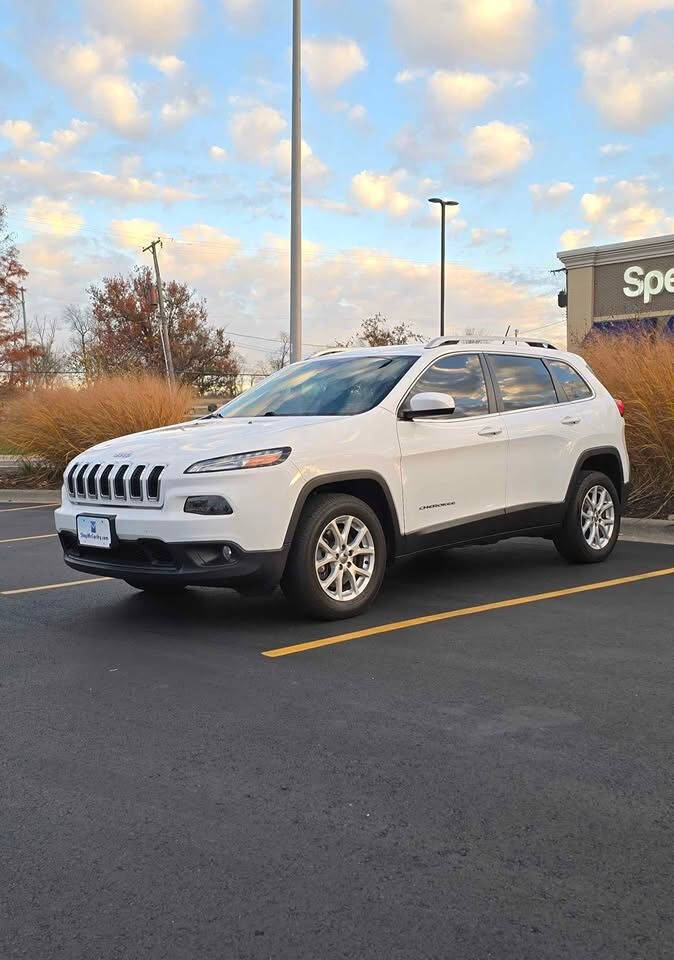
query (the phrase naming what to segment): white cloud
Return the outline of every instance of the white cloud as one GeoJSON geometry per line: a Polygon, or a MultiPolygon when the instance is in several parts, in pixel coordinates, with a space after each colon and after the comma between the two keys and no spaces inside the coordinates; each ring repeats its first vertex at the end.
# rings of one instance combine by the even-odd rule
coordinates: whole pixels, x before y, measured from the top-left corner
{"type": "Polygon", "coordinates": [[[196,115],[204,111],[210,105],[210,97],[204,89],[188,89],[163,105],[160,112],[161,121],[167,126],[175,128],[180,126],[196,115]]]}
{"type": "Polygon", "coordinates": [[[91,135],[95,128],[94,124],[74,118],[68,127],[54,130],[50,141],[39,141],[32,146],[33,150],[41,156],[48,158],[72,150],[91,135]]]}
{"type": "Polygon", "coordinates": [[[466,179],[476,183],[485,184],[506,178],[513,174],[531,158],[533,150],[530,139],[522,129],[496,120],[487,124],[474,127],[465,139],[466,162],[463,167],[463,172],[466,179]]]}
{"type": "Polygon", "coordinates": [[[666,207],[667,195],[663,189],[655,186],[648,180],[622,180],[615,183],[610,192],[594,193],[585,193],[581,198],[581,208],[586,222],[592,224],[594,228],[614,237],[627,240],[670,233],[674,230],[674,218],[668,214],[666,207]]]}
{"type": "Polygon", "coordinates": [[[141,136],[147,131],[149,124],[149,115],[142,110],[135,87],[127,77],[120,75],[104,74],[94,79],[88,94],[90,107],[94,116],[101,121],[108,124],[120,133],[132,137],[141,136]]]}
{"type": "Polygon", "coordinates": [[[25,146],[35,139],[36,135],[35,129],[29,121],[21,119],[17,120],[8,119],[0,127],[0,132],[2,136],[11,141],[15,147],[21,147],[25,146]]]}
{"type": "MultiPolygon", "coordinates": [[[[229,125],[230,135],[239,159],[264,166],[271,166],[279,176],[284,177],[290,175],[291,143],[287,138],[277,139],[287,126],[286,120],[278,110],[267,106],[256,105],[247,110],[234,114],[229,125]]],[[[328,168],[313,152],[311,148],[306,142],[302,140],[302,151],[303,173],[307,181],[315,181],[324,177],[328,172],[328,168]]]]}
{"type": "Polygon", "coordinates": [[[536,0],[388,0],[392,9],[394,33],[397,42],[404,55],[415,65],[444,67],[466,62],[478,62],[495,66],[514,66],[529,61],[536,47],[539,17],[536,0]]]}
{"type": "Polygon", "coordinates": [[[164,248],[167,252],[166,267],[176,275],[185,270],[192,282],[202,282],[204,277],[210,277],[215,269],[221,270],[239,251],[241,243],[238,239],[228,235],[219,228],[208,224],[196,223],[180,229],[175,245],[166,244],[164,248]]]}
{"type": "Polygon", "coordinates": [[[98,37],[89,44],[80,43],[56,48],[50,67],[55,79],[66,86],[75,100],[84,108],[89,110],[97,120],[124,135],[134,137],[143,135],[149,127],[149,116],[142,108],[138,90],[124,72],[126,63],[123,46],[116,37],[98,37]]]}
{"type": "Polygon", "coordinates": [[[114,0],[110,2],[99,0],[86,0],[87,21],[100,32],[122,38],[127,45],[137,52],[149,51],[161,54],[178,46],[190,32],[195,23],[198,5],[196,0],[114,0]]]}
{"type": "Polygon", "coordinates": [[[609,3],[600,2],[600,0],[577,0],[575,22],[578,29],[583,32],[597,34],[608,34],[630,26],[635,20],[643,15],[674,10],[674,0],[613,0],[609,3]]]}
{"type": "Polygon", "coordinates": [[[216,162],[220,162],[224,161],[227,157],[227,150],[217,145],[212,145],[209,150],[209,154],[212,160],[216,162]]]}
{"type": "Polygon", "coordinates": [[[607,157],[615,157],[623,155],[630,150],[629,146],[623,144],[613,143],[608,143],[600,146],[600,155],[607,157]]]}
{"type": "Polygon", "coordinates": [[[563,232],[560,238],[560,244],[563,250],[567,250],[579,248],[588,245],[591,240],[591,232],[587,229],[579,228],[581,229],[568,229],[563,232]]]}
{"type": "Polygon", "coordinates": [[[330,93],[367,67],[367,62],[359,46],[355,41],[346,39],[332,40],[309,38],[302,42],[302,62],[309,86],[320,93],[330,93]]]}
{"type": "Polygon", "coordinates": [[[245,161],[256,163],[265,162],[265,158],[276,143],[277,139],[287,126],[286,120],[278,110],[268,106],[257,105],[248,110],[235,113],[230,120],[229,129],[231,138],[238,156],[245,161]]]}
{"type": "Polygon", "coordinates": [[[111,231],[118,245],[123,248],[139,252],[162,233],[159,224],[153,221],[139,218],[133,218],[126,220],[113,220],[110,224],[111,231]]]}
{"type": "Polygon", "coordinates": [[[470,232],[470,245],[474,247],[494,245],[499,247],[499,252],[503,252],[509,246],[510,240],[510,234],[508,228],[473,228],[470,232]]]}
{"type": "Polygon", "coordinates": [[[55,201],[43,196],[36,196],[27,210],[27,218],[36,231],[42,232],[61,237],[68,237],[76,235],[80,230],[84,222],[83,218],[65,201],[55,201]]]}
{"type": "Polygon", "coordinates": [[[83,195],[92,194],[105,197],[124,203],[137,203],[158,202],[168,206],[185,200],[194,199],[194,194],[182,188],[164,185],[147,179],[122,176],[96,171],[83,171],[74,175],[71,181],[66,177],[63,181],[63,189],[69,189],[68,184],[70,182],[73,190],[83,195]]]}
{"type": "Polygon", "coordinates": [[[160,56],[150,56],[149,63],[159,71],[168,76],[174,76],[182,71],[185,66],[185,62],[174,55],[164,55],[160,56]]]}
{"type": "Polygon", "coordinates": [[[399,185],[405,174],[401,171],[391,174],[378,173],[369,170],[365,170],[353,177],[351,184],[351,194],[354,201],[358,204],[371,210],[384,211],[394,217],[401,217],[407,215],[418,202],[415,198],[399,189],[399,185]]]}
{"type": "Polygon", "coordinates": [[[452,113],[463,111],[481,109],[487,101],[497,90],[497,84],[487,76],[483,74],[455,71],[437,70],[430,77],[428,81],[428,89],[431,105],[438,114],[452,113]]]}
{"type": "Polygon", "coordinates": [[[674,31],[663,24],[651,24],[635,36],[620,35],[582,49],[579,54],[579,61],[584,74],[584,93],[598,110],[604,122],[616,129],[637,132],[669,118],[674,97],[674,65],[671,58],[674,31]]]}
{"type": "MultiPolygon", "coordinates": [[[[326,177],[329,171],[327,166],[314,154],[312,149],[306,141],[302,140],[302,171],[303,177],[306,182],[318,181],[326,177]]],[[[283,138],[269,153],[268,157],[271,161],[279,176],[289,177],[291,170],[291,141],[283,138]]]]}
{"type": "MultiPolygon", "coordinates": [[[[423,264],[397,257],[388,249],[351,248],[335,253],[322,252],[307,240],[304,276],[305,333],[307,353],[316,349],[308,344],[327,344],[355,332],[374,305],[394,323],[409,321],[423,336],[434,336],[437,324],[437,264],[434,259],[423,264]]],[[[192,282],[207,300],[212,324],[222,325],[225,319],[230,329],[266,336],[279,328],[279,317],[287,313],[287,287],[288,265],[287,239],[266,238],[259,249],[237,250],[215,226],[194,224],[177,231],[175,244],[167,237],[161,254],[164,278],[192,282]],[[215,263],[204,263],[205,256],[217,258],[215,263]]],[[[100,243],[81,238],[52,238],[47,235],[22,247],[22,256],[31,272],[34,310],[59,318],[65,303],[79,301],[88,284],[101,277],[129,271],[142,259],[136,246],[102,253],[100,243]]],[[[476,324],[497,335],[510,323],[525,331],[558,319],[559,313],[552,297],[534,292],[530,286],[460,264],[447,263],[447,283],[452,292],[452,326],[457,332],[476,324]]]]}
{"type": "Polygon", "coordinates": [[[264,0],[221,0],[225,14],[236,24],[240,26],[249,25],[256,21],[262,11],[264,0]]]}
{"type": "Polygon", "coordinates": [[[422,67],[421,69],[405,69],[398,72],[395,76],[395,83],[401,85],[409,84],[414,82],[427,76],[428,71],[422,67]]]}
{"type": "Polygon", "coordinates": [[[547,184],[533,184],[528,187],[536,206],[543,208],[553,208],[562,204],[570,195],[574,189],[574,185],[566,181],[560,181],[547,184]]]}

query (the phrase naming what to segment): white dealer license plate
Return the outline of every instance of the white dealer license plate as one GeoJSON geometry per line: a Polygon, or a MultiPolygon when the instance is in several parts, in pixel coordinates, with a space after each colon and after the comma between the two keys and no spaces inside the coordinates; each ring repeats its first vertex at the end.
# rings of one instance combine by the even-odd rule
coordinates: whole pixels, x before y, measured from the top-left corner
{"type": "Polygon", "coordinates": [[[97,517],[77,516],[77,527],[78,541],[80,545],[110,549],[112,544],[111,527],[109,519],[97,517]]]}

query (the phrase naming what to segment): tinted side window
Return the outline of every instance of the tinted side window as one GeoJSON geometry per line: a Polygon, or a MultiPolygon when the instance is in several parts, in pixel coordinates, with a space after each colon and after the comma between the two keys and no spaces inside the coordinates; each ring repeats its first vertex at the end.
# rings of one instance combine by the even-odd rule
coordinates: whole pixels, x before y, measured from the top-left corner
{"type": "Polygon", "coordinates": [[[512,410],[556,404],[557,397],[551,376],[542,360],[535,357],[496,355],[492,355],[489,360],[493,366],[503,402],[504,410],[508,411],[512,410]]]}
{"type": "Polygon", "coordinates": [[[486,386],[479,357],[476,353],[467,355],[454,355],[443,357],[425,371],[409,392],[408,398],[423,392],[433,392],[447,394],[454,398],[456,409],[451,419],[481,415],[489,412],[486,386]]]}
{"type": "Polygon", "coordinates": [[[565,362],[557,360],[549,361],[548,362],[558,383],[562,388],[564,393],[569,401],[584,399],[592,396],[592,391],[588,385],[576,371],[565,362]]]}

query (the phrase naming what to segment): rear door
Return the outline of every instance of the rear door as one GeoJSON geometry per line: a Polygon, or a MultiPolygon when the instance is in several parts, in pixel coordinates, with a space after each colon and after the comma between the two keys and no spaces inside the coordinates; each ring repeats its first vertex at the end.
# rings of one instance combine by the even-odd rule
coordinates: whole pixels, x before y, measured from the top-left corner
{"type": "Polygon", "coordinates": [[[560,503],[564,500],[573,467],[576,461],[574,453],[577,437],[575,415],[569,414],[568,405],[560,405],[560,394],[550,371],[542,358],[530,355],[489,353],[487,358],[509,442],[508,473],[506,495],[506,510],[512,512],[560,503]]]}
{"type": "Polygon", "coordinates": [[[452,415],[432,419],[398,420],[398,433],[401,450],[406,533],[425,533],[504,513],[507,439],[501,416],[497,413],[492,387],[478,353],[450,354],[437,360],[424,371],[409,392],[403,404],[413,395],[424,392],[446,393],[454,398],[456,409],[452,415]]]}

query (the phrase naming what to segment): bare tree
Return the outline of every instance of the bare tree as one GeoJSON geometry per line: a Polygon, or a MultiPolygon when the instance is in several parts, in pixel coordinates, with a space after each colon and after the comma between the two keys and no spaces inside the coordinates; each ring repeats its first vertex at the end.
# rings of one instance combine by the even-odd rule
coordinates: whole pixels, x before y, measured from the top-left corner
{"type": "Polygon", "coordinates": [[[69,367],[71,371],[87,380],[94,374],[94,359],[92,355],[92,349],[95,339],[96,324],[91,311],[89,307],[83,308],[77,305],[71,304],[64,309],[63,320],[71,332],[70,343],[69,367]]]}
{"type": "Polygon", "coordinates": [[[263,376],[268,376],[280,370],[290,363],[290,343],[288,334],[284,331],[279,331],[278,337],[279,341],[279,346],[269,354],[267,358],[258,367],[258,372],[263,376]]]}
{"type": "Polygon", "coordinates": [[[50,386],[65,372],[65,358],[62,352],[56,345],[56,336],[57,328],[55,320],[35,317],[31,326],[31,341],[38,351],[32,362],[31,369],[31,378],[34,385],[50,386]]]}

